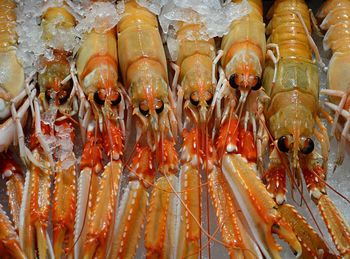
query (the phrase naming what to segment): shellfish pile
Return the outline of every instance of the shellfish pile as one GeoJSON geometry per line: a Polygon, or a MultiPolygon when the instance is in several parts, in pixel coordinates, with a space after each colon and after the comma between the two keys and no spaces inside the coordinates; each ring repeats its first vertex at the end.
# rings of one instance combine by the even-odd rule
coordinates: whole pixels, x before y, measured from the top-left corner
{"type": "Polygon", "coordinates": [[[304,0],[277,0],[270,4],[259,0],[123,0],[119,1],[25,0],[0,0],[0,174],[0,258],[208,258],[222,256],[233,258],[285,258],[295,256],[305,258],[350,258],[350,176],[348,171],[350,134],[350,75],[347,70],[350,59],[350,0],[327,0],[313,8],[316,15],[304,0]]]}

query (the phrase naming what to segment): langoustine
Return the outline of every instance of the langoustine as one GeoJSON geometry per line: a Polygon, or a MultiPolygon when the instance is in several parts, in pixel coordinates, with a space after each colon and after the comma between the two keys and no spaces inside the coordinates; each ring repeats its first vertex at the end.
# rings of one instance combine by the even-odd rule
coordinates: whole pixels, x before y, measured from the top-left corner
{"type": "Polygon", "coordinates": [[[345,0],[332,0],[330,1],[325,1],[319,10],[316,16],[321,21],[320,28],[324,31],[326,31],[323,41],[323,47],[326,51],[331,49],[332,55],[328,67],[327,75],[328,79],[328,89],[322,89],[320,93],[330,95],[330,102],[325,103],[329,108],[335,112],[334,120],[331,134],[334,135],[336,131],[339,121],[343,128],[336,134],[339,140],[338,155],[336,160],[336,164],[342,164],[344,157],[344,149],[350,150],[350,149],[345,147],[347,141],[350,141],[349,131],[350,125],[350,115],[349,111],[350,105],[350,79],[348,74],[350,57],[349,39],[350,11],[350,2],[345,0]]]}
{"type": "MultiPolygon", "coordinates": [[[[23,172],[18,164],[12,157],[12,152],[6,152],[11,144],[19,143],[19,132],[15,129],[20,128],[25,124],[27,117],[27,111],[30,105],[30,98],[26,98],[27,94],[25,89],[26,85],[24,78],[24,71],[16,56],[17,37],[16,28],[16,15],[15,11],[16,5],[15,1],[4,0],[0,2],[0,21],[3,27],[0,33],[0,67],[2,75],[0,81],[0,153],[0,162],[1,166],[0,170],[2,177],[6,178],[6,187],[9,198],[10,209],[15,227],[14,228],[1,204],[0,206],[1,228],[0,232],[1,238],[1,254],[6,258],[26,258],[21,248],[18,235],[18,230],[20,214],[19,210],[22,199],[23,189],[23,172]]],[[[28,94],[32,99],[35,95],[36,91],[32,86],[27,85],[28,94]]]]}
{"type": "MultiPolygon", "coordinates": [[[[118,53],[123,80],[131,100],[132,118],[136,126],[136,143],[135,154],[130,165],[129,180],[121,201],[116,220],[113,245],[109,254],[109,258],[122,257],[130,257],[134,256],[147,210],[148,198],[147,188],[151,186],[159,191],[167,190],[163,196],[159,196],[161,200],[170,201],[169,192],[174,183],[178,160],[175,149],[176,125],[174,109],[171,105],[171,93],[168,83],[167,63],[162,43],[158,29],[158,22],[155,15],[140,6],[134,1],[128,1],[125,5],[125,13],[117,26],[118,30],[118,53]],[[155,176],[158,171],[162,176],[154,183],[155,176]]],[[[146,228],[145,242],[150,254],[159,252],[158,249],[167,249],[170,247],[152,247],[153,237],[160,241],[165,238],[163,229],[168,225],[163,220],[156,225],[149,223],[157,228],[146,228]]],[[[170,203],[166,202],[162,211],[162,218],[169,216],[170,203]]],[[[151,203],[149,210],[151,214],[156,210],[151,203]]]]}
{"type": "Polygon", "coordinates": [[[80,107],[79,116],[81,123],[84,146],[80,167],[80,173],[78,187],[78,197],[76,219],[74,234],[76,243],[74,249],[74,258],[106,258],[112,242],[116,214],[119,198],[121,174],[123,169],[122,161],[124,148],[124,137],[125,133],[124,118],[125,97],[121,85],[118,80],[118,52],[115,25],[119,17],[116,12],[115,6],[111,3],[96,2],[91,6],[92,10],[102,5],[110,10],[109,14],[95,21],[95,26],[85,33],[77,57],[76,65],[80,92],[80,107]],[[115,16],[116,21],[109,19],[111,15],[115,16]],[[104,163],[105,157],[109,160],[107,164],[104,163]]]}
{"type": "MultiPolygon", "coordinates": [[[[328,159],[329,143],[327,132],[319,117],[319,78],[316,64],[312,59],[312,48],[316,53],[316,57],[319,57],[309,34],[311,29],[309,11],[306,4],[302,0],[290,1],[279,0],[275,2],[267,15],[270,20],[267,31],[269,37],[268,41],[277,45],[279,50],[276,58],[267,62],[264,74],[263,85],[267,94],[272,99],[265,104],[265,115],[268,127],[274,140],[274,144],[270,153],[270,165],[264,176],[268,191],[273,194],[278,205],[284,203],[286,191],[286,175],[289,171],[292,185],[300,186],[302,173],[308,189],[313,200],[317,205],[340,254],[344,257],[349,252],[348,247],[349,227],[326,194],[325,185],[326,167],[328,159]],[[314,149],[314,141],[310,139],[315,135],[321,145],[322,157],[314,149]],[[291,166],[290,166],[287,154],[290,154],[291,166]],[[323,159],[323,165],[319,162],[323,159]]],[[[321,249],[324,254],[330,253],[323,247],[318,251],[308,251],[314,256],[319,256],[321,249]]]]}
{"type": "Polygon", "coordinates": [[[71,118],[77,110],[75,103],[75,95],[72,82],[66,79],[70,74],[70,65],[68,59],[71,53],[65,49],[63,41],[60,36],[71,33],[75,25],[75,19],[63,2],[61,5],[52,5],[45,9],[42,15],[41,26],[43,32],[41,40],[45,41],[46,48],[51,49],[54,57],[50,60],[45,57],[40,57],[38,62],[44,69],[38,72],[39,97],[34,99],[34,122],[32,127],[33,131],[30,140],[30,147],[32,151],[32,158],[27,160],[28,170],[26,176],[21,210],[20,237],[22,245],[28,258],[36,258],[36,248],[41,259],[49,255],[59,257],[66,254],[67,249],[73,246],[73,233],[76,195],[75,182],[75,155],[73,151],[74,141],[74,126],[71,118]],[[47,229],[49,222],[49,217],[51,201],[52,202],[53,248],[47,229]],[[51,180],[54,176],[54,188],[53,195],[51,198],[51,180]]]}

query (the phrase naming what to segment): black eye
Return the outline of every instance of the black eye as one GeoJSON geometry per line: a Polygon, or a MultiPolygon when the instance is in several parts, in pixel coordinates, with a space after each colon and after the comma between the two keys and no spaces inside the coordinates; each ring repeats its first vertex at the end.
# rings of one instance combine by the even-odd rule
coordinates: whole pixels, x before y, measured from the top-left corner
{"type": "Polygon", "coordinates": [[[303,144],[303,149],[302,147],[301,151],[303,154],[307,154],[311,153],[314,149],[314,143],[312,139],[309,138],[305,139],[305,140],[303,144]]]}
{"type": "Polygon", "coordinates": [[[48,102],[49,102],[53,99],[51,95],[52,93],[52,91],[53,90],[49,89],[45,91],[45,97],[48,102]]]}
{"type": "Polygon", "coordinates": [[[96,91],[94,94],[94,100],[97,104],[102,105],[104,105],[105,101],[105,100],[101,98],[99,91],[96,91]]]}
{"type": "Polygon", "coordinates": [[[229,79],[229,83],[232,88],[237,89],[239,87],[236,83],[237,74],[232,74],[229,79]]]}
{"type": "Polygon", "coordinates": [[[121,95],[118,91],[117,94],[117,95],[116,99],[112,100],[111,101],[112,105],[114,106],[118,105],[121,101],[121,95]]]}
{"type": "Polygon", "coordinates": [[[213,94],[209,92],[206,94],[206,102],[208,105],[212,105],[211,104],[213,100],[213,94]]]}
{"type": "Polygon", "coordinates": [[[68,99],[69,97],[68,93],[65,91],[61,91],[58,95],[58,101],[60,105],[64,104],[68,99]]]}
{"type": "Polygon", "coordinates": [[[199,101],[198,94],[199,93],[193,92],[190,97],[190,100],[191,104],[195,105],[193,106],[197,106],[199,105],[199,101]]]}
{"type": "Polygon", "coordinates": [[[254,86],[250,89],[255,90],[259,90],[260,89],[262,85],[262,81],[260,77],[256,76],[256,82],[255,86],[254,86]]]}
{"type": "Polygon", "coordinates": [[[289,147],[288,138],[285,136],[283,136],[279,138],[277,144],[279,150],[286,153],[289,151],[289,147]]]}
{"type": "Polygon", "coordinates": [[[163,102],[159,100],[156,104],[156,108],[155,109],[157,114],[160,114],[164,109],[164,103],[163,102]]]}
{"type": "Polygon", "coordinates": [[[142,115],[143,114],[144,116],[148,116],[149,114],[149,109],[148,105],[144,103],[140,103],[139,108],[139,109],[142,115]]]}

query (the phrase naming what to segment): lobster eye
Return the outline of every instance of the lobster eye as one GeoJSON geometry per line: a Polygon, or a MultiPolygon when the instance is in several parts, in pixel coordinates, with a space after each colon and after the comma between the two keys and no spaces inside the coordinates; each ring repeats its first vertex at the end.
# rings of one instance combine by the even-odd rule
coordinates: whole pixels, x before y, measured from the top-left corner
{"type": "Polygon", "coordinates": [[[237,74],[232,74],[229,79],[229,83],[232,88],[237,89],[239,87],[236,83],[237,74]]]}
{"type": "Polygon", "coordinates": [[[161,100],[157,100],[155,106],[156,113],[159,114],[164,110],[164,104],[161,100]]]}
{"type": "Polygon", "coordinates": [[[111,99],[112,106],[117,106],[121,101],[121,94],[119,92],[115,92],[113,93],[112,93],[110,97],[111,99]]]}
{"type": "Polygon", "coordinates": [[[193,92],[190,97],[190,101],[194,106],[198,106],[199,104],[199,97],[197,92],[193,92]]]}
{"type": "Polygon", "coordinates": [[[52,93],[53,95],[53,91],[51,89],[47,89],[45,92],[45,97],[48,102],[50,102],[53,98],[52,93]]]}
{"type": "Polygon", "coordinates": [[[213,100],[213,94],[210,92],[206,92],[205,97],[207,105],[211,105],[211,104],[213,100]]]}
{"type": "Polygon", "coordinates": [[[288,138],[285,136],[283,136],[279,138],[277,144],[279,150],[286,153],[289,151],[289,147],[288,138]]]}
{"type": "Polygon", "coordinates": [[[303,154],[307,154],[311,153],[314,149],[314,143],[312,139],[308,138],[306,138],[303,144],[303,149],[302,147],[301,151],[303,154]]]}
{"type": "Polygon", "coordinates": [[[139,106],[139,109],[142,115],[143,114],[144,116],[148,116],[149,114],[149,108],[147,104],[148,103],[142,102],[141,102],[139,106]]]}
{"type": "Polygon", "coordinates": [[[256,76],[256,84],[250,89],[257,91],[255,90],[259,90],[260,89],[262,85],[262,81],[260,77],[256,76]]]}
{"type": "Polygon", "coordinates": [[[101,92],[103,91],[96,91],[94,94],[94,100],[97,104],[102,105],[104,105],[105,101],[105,97],[104,93],[101,92]]]}
{"type": "Polygon", "coordinates": [[[58,94],[58,101],[61,106],[63,104],[68,100],[69,96],[69,95],[67,91],[63,90],[64,91],[60,91],[58,94]]]}

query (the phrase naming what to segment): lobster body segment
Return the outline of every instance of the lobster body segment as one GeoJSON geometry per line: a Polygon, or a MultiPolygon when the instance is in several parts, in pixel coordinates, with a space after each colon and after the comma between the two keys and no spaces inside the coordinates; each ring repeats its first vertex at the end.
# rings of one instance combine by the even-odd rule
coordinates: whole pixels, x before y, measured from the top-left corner
{"type": "Polygon", "coordinates": [[[264,73],[264,86],[266,93],[272,100],[267,107],[265,113],[271,133],[276,139],[288,134],[296,127],[300,127],[299,136],[311,136],[313,133],[313,126],[315,123],[315,115],[318,110],[318,106],[319,80],[317,66],[310,62],[298,61],[293,58],[283,58],[278,62],[277,73],[277,77],[275,83],[271,84],[274,72],[274,67],[267,66],[264,73]],[[288,96],[287,101],[281,97],[288,96]]]}

